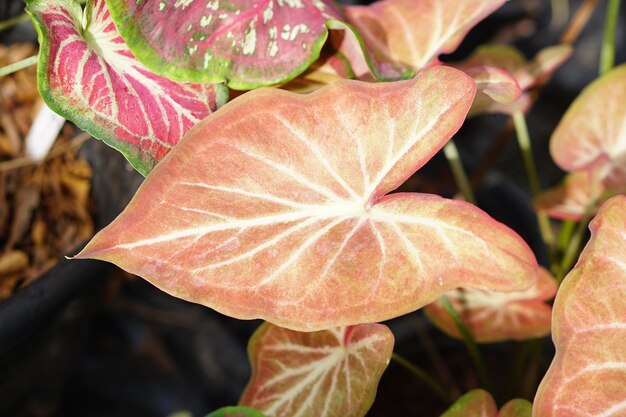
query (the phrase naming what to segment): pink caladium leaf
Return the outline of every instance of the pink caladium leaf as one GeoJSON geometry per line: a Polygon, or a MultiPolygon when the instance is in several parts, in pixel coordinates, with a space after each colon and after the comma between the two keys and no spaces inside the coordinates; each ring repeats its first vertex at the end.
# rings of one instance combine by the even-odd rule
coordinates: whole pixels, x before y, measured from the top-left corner
{"type": "MultiPolygon", "coordinates": [[[[524,291],[505,293],[494,292],[477,289],[461,289],[450,292],[446,295],[478,342],[494,342],[512,339],[521,340],[545,336],[550,333],[551,321],[551,307],[545,303],[553,298],[557,290],[557,283],[546,269],[540,267],[539,278],[532,287],[524,291]]],[[[446,333],[457,338],[461,338],[457,326],[439,301],[425,307],[428,317],[441,329],[446,333]]]]}
{"type": "Polygon", "coordinates": [[[583,251],[576,266],[563,280],[554,304],[552,332],[556,350],[556,355],[536,394],[533,411],[534,417],[609,416],[623,416],[626,412],[626,296],[626,196],[617,196],[605,202],[590,225],[591,239],[583,251]]]}
{"type": "Polygon", "coordinates": [[[626,186],[626,63],[610,71],[589,85],[579,96],[570,107],[562,119],[551,137],[550,152],[555,162],[564,170],[570,172],[596,170],[606,189],[623,190],[626,186]]]}
{"type": "Polygon", "coordinates": [[[251,339],[248,347],[253,374],[239,403],[261,410],[269,417],[362,417],[369,409],[374,399],[379,381],[390,360],[394,342],[393,334],[386,326],[378,324],[364,324],[309,333],[288,330],[266,323],[260,327],[251,339]]]}
{"type": "Polygon", "coordinates": [[[178,80],[201,82],[226,82],[230,88],[241,90],[284,83],[301,73],[316,60],[328,35],[326,23],[329,19],[342,17],[332,0],[279,1],[275,0],[140,0],[107,0],[114,21],[136,57],[154,71],[164,76],[178,80]]]}
{"type": "Polygon", "coordinates": [[[506,71],[500,68],[492,66],[483,66],[477,65],[465,69],[464,72],[471,76],[475,80],[477,87],[477,91],[475,99],[469,113],[469,117],[487,112],[497,103],[507,105],[515,102],[522,97],[523,92],[514,76],[506,71]]]}
{"type": "Polygon", "coordinates": [[[248,407],[242,406],[232,406],[230,407],[224,407],[209,414],[205,417],[269,417],[258,411],[248,407]]]}
{"type": "Polygon", "coordinates": [[[519,236],[472,205],[425,194],[386,194],[400,185],[433,156],[460,127],[474,96],[474,80],[456,69],[442,66],[423,71],[414,79],[389,83],[367,83],[345,79],[304,96],[277,89],[260,89],[242,95],[197,125],[177,148],[149,176],[124,212],[88,244],[78,257],[104,259],[145,278],[173,295],[209,306],[221,312],[242,319],[261,318],[286,328],[307,331],[387,319],[421,308],[449,290],[463,286],[505,291],[524,290],[536,280],[537,266],[533,254],[519,236]]]}
{"type": "Polygon", "coordinates": [[[492,396],[487,392],[481,389],[477,389],[469,392],[460,397],[441,417],[531,417],[532,406],[530,402],[520,399],[515,399],[508,402],[498,411],[496,403],[492,396]]]}
{"type": "Polygon", "coordinates": [[[380,0],[368,6],[347,6],[344,10],[348,22],[356,28],[363,38],[365,46],[379,61],[399,64],[417,71],[436,62],[440,54],[453,52],[472,27],[503,4],[505,0],[466,0],[462,2],[454,0],[380,0]]]}
{"type": "Polygon", "coordinates": [[[228,92],[224,85],[179,83],[155,75],[135,59],[116,30],[103,0],[89,0],[84,11],[75,0],[30,0],[27,7],[38,31],[41,48],[39,57],[38,80],[40,92],[49,107],[105,143],[121,151],[135,168],[145,175],[176,145],[185,132],[227,100],[228,92]]]}

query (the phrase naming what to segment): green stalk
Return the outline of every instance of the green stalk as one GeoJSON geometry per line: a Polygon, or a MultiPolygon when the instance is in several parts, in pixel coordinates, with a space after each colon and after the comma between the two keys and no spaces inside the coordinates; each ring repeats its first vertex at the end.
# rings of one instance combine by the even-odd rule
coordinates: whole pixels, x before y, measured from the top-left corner
{"type": "Polygon", "coordinates": [[[487,369],[481,355],[474,337],[463,321],[454,307],[446,296],[441,296],[440,301],[444,308],[454,321],[461,335],[470,356],[475,366],[480,384],[487,390],[491,392],[491,383],[489,379],[487,369]]]}
{"type": "Polygon", "coordinates": [[[0,77],[8,75],[18,71],[31,66],[37,64],[38,60],[38,55],[35,55],[14,63],[1,68],[0,69],[0,77]]]}
{"type": "Polygon", "coordinates": [[[461,161],[458,150],[453,140],[451,140],[442,148],[450,166],[458,188],[461,192],[466,200],[472,204],[476,204],[476,200],[469,181],[461,161]]]}
{"type": "Polygon", "coordinates": [[[577,226],[572,236],[566,249],[556,277],[558,283],[560,284],[567,273],[573,264],[576,256],[579,250],[582,239],[586,231],[588,224],[592,217],[596,207],[596,202],[599,200],[593,200],[586,208],[581,220],[577,226]]]}
{"type": "Polygon", "coordinates": [[[599,71],[601,75],[607,72],[614,66],[615,60],[615,56],[616,36],[619,16],[620,0],[608,0],[603,39],[600,61],[600,66],[599,71]]]}
{"type": "Polygon", "coordinates": [[[453,401],[449,394],[437,381],[416,365],[406,359],[398,354],[394,352],[392,355],[391,359],[399,365],[405,368],[424,382],[435,392],[447,403],[451,404],[453,401]]]}
{"type": "MultiPolygon", "coordinates": [[[[523,160],[525,166],[531,192],[533,198],[536,198],[540,191],[540,185],[537,170],[532,151],[532,147],[524,114],[517,110],[513,115],[513,120],[520,149],[521,149],[523,160]]],[[[551,228],[548,216],[543,213],[537,213],[537,218],[540,231],[543,240],[550,254],[552,260],[554,244],[554,237],[551,228]]]]}
{"type": "Polygon", "coordinates": [[[21,23],[29,20],[29,16],[25,13],[18,15],[1,22],[0,23],[0,31],[3,31],[8,29],[21,23]]]}

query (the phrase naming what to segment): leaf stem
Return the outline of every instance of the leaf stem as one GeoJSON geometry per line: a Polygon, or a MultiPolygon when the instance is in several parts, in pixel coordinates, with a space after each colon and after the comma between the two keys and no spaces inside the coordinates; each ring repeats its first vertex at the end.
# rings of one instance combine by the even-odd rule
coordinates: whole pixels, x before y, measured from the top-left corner
{"type": "Polygon", "coordinates": [[[593,200],[586,208],[581,220],[575,229],[567,246],[560,265],[558,273],[556,276],[557,282],[560,284],[573,264],[589,222],[595,211],[597,200],[593,200]]]}
{"type": "Polygon", "coordinates": [[[621,0],[608,0],[605,22],[603,41],[602,45],[599,71],[601,75],[607,72],[614,66],[615,58],[616,35],[618,23],[620,3],[621,0]]]}
{"type": "MultiPolygon", "coordinates": [[[[521,150],[531,192],[533,198],[536,198],[540,191],[540,185],[536,166],[533,155],[531,142],[524,114],[520,110],[513,113],[513,121],[519,145],[521,150]]],[[[544,213],[537,213],[537,219],[541,235],[550,255],[551,260],[553,256],[554,238],[548,216],[544,213]]]]}
{"type": "Polygon", "coordinates": [[[17,62],[8,65],[4,67],[0,68],[0,77],[8,75],[18,71],[36,64],[38,60],[38,54],[33,56],[29,57],[17,62]]]}
{"type": "Polygon", "coordinates": [[[3,31],[8,29],[21,23],[29,20],[29,18],[28,14],[24,13],[22,14],[21,14],[0,22],[0,31],[3,31]]]}
{"type": "Polygon", "coordinates": [[[476,204],[476,200],[469,181],[465,171],[456,145],[452,139],[443,147],[444,152],[449,164],[456,182],[457,186],[467,201],[473,204],[476,204]]]}
{"type": "Polygon", "coordinates": [[[474,337],[471,332],[464,323],[456,310],[447,297],[445,295],[440,298],[442,305],[454,321],[461,335],[470,356],[475,366],[480,384],[488,391],[491,391],[491,384],[488,375],[487,369],[481,355],[474,337]]]}
{"type": "Polygon", "coordinates": [[[437,381],[416,365],[411,362],[400,355],[394,352],[391,357],[392,360],[409,371],[420,379],[428,385],[434,391],[447,403],[451,404],[453,401],[449,394],[437,381]]]}

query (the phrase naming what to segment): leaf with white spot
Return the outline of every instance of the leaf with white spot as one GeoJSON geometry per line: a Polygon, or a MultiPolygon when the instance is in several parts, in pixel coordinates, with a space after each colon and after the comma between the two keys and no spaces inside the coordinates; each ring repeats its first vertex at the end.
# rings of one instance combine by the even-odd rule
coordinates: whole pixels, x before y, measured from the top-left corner
{"type": "Polygon", "coordinates": [[[328,35],[326,24],[328,19],[341,17],[332,0],[153,0],[147,1],[125,0],[107,0],[114,21],[136,57],[154,71],[172,79],[200,82],[225,82],[233,89],[249,89],[286,82],[301,73],[316,60],[328,35]]]}
{"type": "Polygon", "coordinates": [[[570,417],[574,416],[599,417],[616,417],[626,415],[626,302],[626,200],[626,196],[617,196],[605,202],[590,225],[591,239],[583,251],[576,266],[565,278],[558,292],[553,309],[552,335],[556,348],[556,355],[546,375],[541,383],[534,401],[533,417],[570,417]]]}
{"type": "Polygon", "coordinates": [[[472,205],[427,194],[386,194],[398,187],[433,156],[460,127],[474,96],[474,81],[454,68],[439,66],[420,72],[415,79],[390,83],[367,83],[345,79],[304,96],[277,89],[260,89],[242,95],[200,123],[170,155],[148,177],[124,213],[90,242],[79,256],[107,260],[145,278],[167,292],[241,319],[261,318],[289,329],[310,331],[351,324],[380,321],[418,309],[448,291],[462,286],[504,291],[522,290],[536,281],[536,259],[519,236],[472,205]]]}
{"type": "Polygon", "coordinates": [[[374,399],[380,378],[387,366],[392,354],[394,341],[393,334],[386,326],[378,324],[364,324],[309,333],[292,331],[266,323],[261,326],[251,338],[248,348],[253,374],[239,403],[259,409],[269,417],[362,417],[369,409],[374,399]]]}
{"type": "Polygon", "coordinates": [[[607,189],[620,190],[626,188],[626,63],[610,71],[589,85],[578,97],[570,107],[562,119],[551,137],[550,152],[555,162],[564,170],[570,172],[596,170],[604,185],[607,189]]]}
{"type": "MultiPolygon", "coordinates": [[[[540,267],[539,278],[533,286],[524,291],[505,293],[494,292],[477,289],[459,289],[445,294],[459,314],[461,318],[478,342],[494,342],[512,339],[521,340],[545,336],[550,333],[551,317],[551,307],[545,303],[553,298],[557,290],[557,283],[545,268],[540,267]]],[[[441,329],[446,333],[457,338],[461,338],[457,326],[439,300],[425,308],[428,317],[441,329]]]]}
{"type": "Polygon", "coordinates": [[[477,389],[469,392],[460,397],[441,417],[531,417],[532,406],[530,402],[520,399],[515,399],[508,402],[498,411],[496,403],[492,396],[487,392],[481,389],[477,389]]]}
{"type": "Polygon", "coordinates": [[[103,0],[88,0],[84,12],[75,0],[29,0],[27,8],[38,30],[41,47],[39,58],[38,77],[39,91],[49,107],[95,137],[121,151],[135,168],[145,175],[172,149],[189,129],[226,101],[228,93],[223,85],[179,83],[155,75],[135,59],[116,30],[103,0]]]}
{"type": "Polygon", "coordinates": [[[263,413],[248,407],[240,406],[232,407],[224,407],[217,410],[213,412],[205,417],[266,417],[263,413]]]}

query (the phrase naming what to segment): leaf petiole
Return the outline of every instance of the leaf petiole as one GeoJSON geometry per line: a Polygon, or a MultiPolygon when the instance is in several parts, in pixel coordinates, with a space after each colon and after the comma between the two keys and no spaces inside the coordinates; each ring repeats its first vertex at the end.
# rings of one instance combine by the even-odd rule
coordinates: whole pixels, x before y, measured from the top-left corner
{"type": "Polygon", "coordinates": [[[608,0],[604,31],[600,60],[600,66],[599,71],[601,75],[607,72],[614,66],[615,60],[615,56],[616,36],[618,23],[620,3],[621,0],[608,0]]]}
{"type": "Polygon", "coordinates": [[[38,58],[38,54],[33,56],[29,57],[17,62],[8,65],[0,68],[0,77],[8,75],[26,68],[31,66],[37,64],[38,58]]]}
{"type": "Polygon", "coordinates": [[[453,401],[450,395],[438,382],[422,369],[402,356],[394,352],[390,359],[406,369],[424,382],[446,402],[451,404],[453,401]]]}
{"type": "Polygon", "coordinates": [[[466,200],[472,204],[476,204],[476,200],[469,181],[461,161],[457,147],[452,139],[447,142],[443,149],[451,169],[457,185],[466,200]]]}

